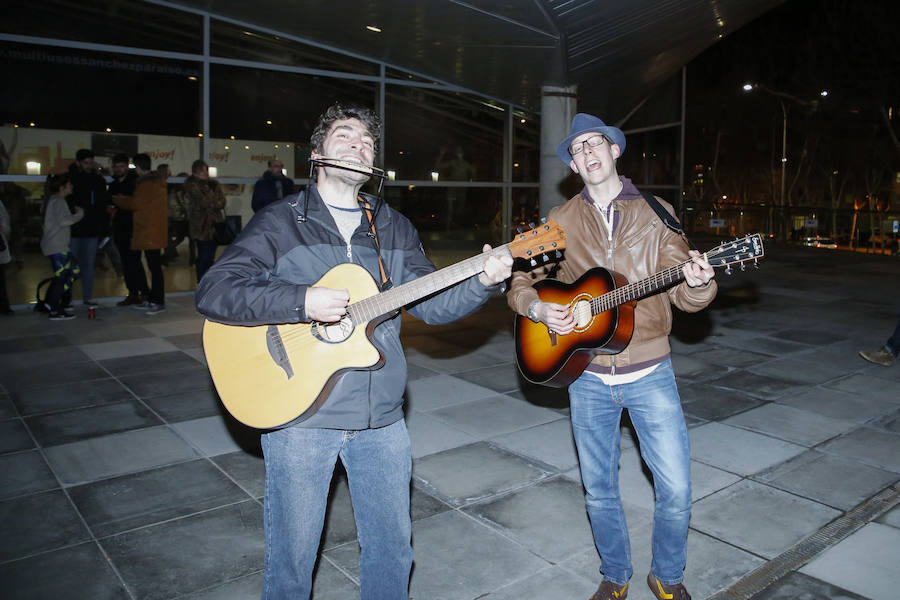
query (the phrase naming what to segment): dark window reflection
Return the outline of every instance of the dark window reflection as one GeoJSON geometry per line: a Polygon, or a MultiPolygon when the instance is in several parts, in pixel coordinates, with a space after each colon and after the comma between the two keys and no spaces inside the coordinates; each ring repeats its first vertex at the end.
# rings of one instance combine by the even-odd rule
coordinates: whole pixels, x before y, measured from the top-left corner
{"type": "Polygon", "coordinates": [[[85,42],[198,54],[202,54],[202,17],[197,15],[162,6],[131,0],[27,0],[3,0],[3,16],[0,20],[0,32],[85,42]]]}
{"type": "Polygon", "coordinates": [[[504,111],[492,107],[484,101],[472,98],[460,93],[453,93],[422,88],[407,88],[387,85],[386,117],[385,169],[395,171],[397,180],[480,181],[502,181],[504,111]]]}
{"type": "Polygon", "coordinates": [[[231,58],[297,67],[312,68],[377,76],[379,69],[375,63],[360,60],[313,46],[305,45],[291,40],[216,20],[211,21],[211,55],[215,57],[231,58]]]}
{"type": "Polygon", "coordinates": [[[200,67],[198,63],[168,60],[152,57],[80,50],[65,48],[0,42],[0,76],[5,83],[0,94],[0,123],[26,124],[32,122],[43,128],[72,129],[104,131],[108,128],[118,132],[195,136],[201,131],[199,112],[200,97],[199,86],[200,67]]]}

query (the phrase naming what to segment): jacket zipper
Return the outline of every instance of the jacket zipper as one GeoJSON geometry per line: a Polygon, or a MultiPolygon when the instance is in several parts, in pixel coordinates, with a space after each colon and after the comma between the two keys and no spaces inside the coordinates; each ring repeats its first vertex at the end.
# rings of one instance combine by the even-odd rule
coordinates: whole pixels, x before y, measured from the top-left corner
{"type": "MultiPolygon", "coordinates": [[[[610,205],[610,224],[608,236],[607,255],[607,261],[610,270],[614,270],[613,253],[613,248],[614,244],[613,237],[613,231],[615,223],[615,217],[616,203],[614,199],[610,205]]],[[[611,355],[611,360],[610,375],[614,377],[616,369],[616,355],[611,355]]]]}

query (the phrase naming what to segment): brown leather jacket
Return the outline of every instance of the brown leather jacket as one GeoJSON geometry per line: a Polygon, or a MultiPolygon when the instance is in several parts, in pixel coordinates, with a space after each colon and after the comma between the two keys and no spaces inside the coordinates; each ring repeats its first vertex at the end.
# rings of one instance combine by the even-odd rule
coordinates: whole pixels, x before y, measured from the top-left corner
{"type": "MultiPolygon", "coordinates": [[[[689,259],[687,244],[683,238],[668,228],[627,178],[620,177],[624,185],[622,192],[613,202],[617,222],[610,245],[606,225],[598,209],[580,194],[550,211],[547,218],[556,220],[566,233],[565,257],[556,276],[559,281],[570,284],[590,269],[599,266],[624,275],[630,283],[646,278],[689,259]]],[[[630,344],[619,355],[596,355],[588,369],[600,372],[627,373],[661,362],[671,352],[668,337],[671,330],[672,318],[671,304],[687,312],[696,312],[706,307],[715,297],[718,288],[714,279],[705,286],[691,289],[684,281],[664,291],[639,300],[635,309],[635,326],[630,344]]],[[[513,273],[508,300],[510,307],[519,314],[526,315],[529,305],[539,297],[531,285],[546,276],[546,270],[540,266],[529,272],[517,271],[513,273]]],[[[673,206],[660,199],[667,211],[674,215],[673,206]]]]}

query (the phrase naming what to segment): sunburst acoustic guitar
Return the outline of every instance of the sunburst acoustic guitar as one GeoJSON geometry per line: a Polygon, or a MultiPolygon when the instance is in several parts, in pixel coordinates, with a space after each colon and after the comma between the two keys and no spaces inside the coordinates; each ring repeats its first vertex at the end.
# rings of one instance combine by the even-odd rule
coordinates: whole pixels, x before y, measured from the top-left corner
{"type": "MultiPolygon", "coordinates": [[[[376,369],[384,365],[384,358],[371,340],[375,327],[402,307],[480,273],[487,255],[483,253],[382,292],[376,282],[364,268],[352,263],[340,264],[329,270],[315,285],[350,291],[350,301],[345,316],[337,323],[301,323],[254,326],[234,326],[207,320],[203,328],[203,347],[209,369],[219,395],[226,408],[236,419],[249,426],[267,429],[305,420],[320,408],[343,372],[356,369],[376,369]]],[[[489,250],[492,255],[530,259],[565,248],[565,232],[552,220],[519,235],[509,243],[489,250]]]]}
{"type": "MultiPolygon", "coordinates": [[[[534,383],[555,387],[567,386],[578,378],[596,354],[615,354],[621,352],[630,342],[634,329],[634,309],[639,299],[661,291],[684,279],[682,268],[686,262],[666,269],[650,277],[631,283],[622,275],[600,267],[591,268],[575,282],[567,284],[551,279],[544,279],[534,285],[541,300],[568,306],[576,322],[575,330],[565,335],[558,335],[541,322],[535,323],[525,316],[517,315],[515,325],[516,358],[520,371],[526,379],[534,383]]],[[[730,272],[730,266],[758,260],[765,254],[760,234],[754,234],[721,245],[704,254],[713,267],[726,267],[726,272],[730,272]]]]}

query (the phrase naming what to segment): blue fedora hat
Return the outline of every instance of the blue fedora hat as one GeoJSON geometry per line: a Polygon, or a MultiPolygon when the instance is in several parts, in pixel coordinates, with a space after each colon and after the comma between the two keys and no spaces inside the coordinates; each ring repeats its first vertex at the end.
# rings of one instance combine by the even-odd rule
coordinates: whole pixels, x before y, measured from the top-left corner
{"type": "Polygon", "coordinates": [[[557,155],[564,164],[568,165],[572,158],[568,151],[573,139],[585,133],[592,132],[598,132],[606,136],[615,144],[619,146],[620,154],[624,151],[626,144],[625,137],[622,131],[615,127],[606,125],[601,119],[585,113],[579,113],[575,115],[572,123],[569,136],[560,143],[557,149],[557,155]]]}

